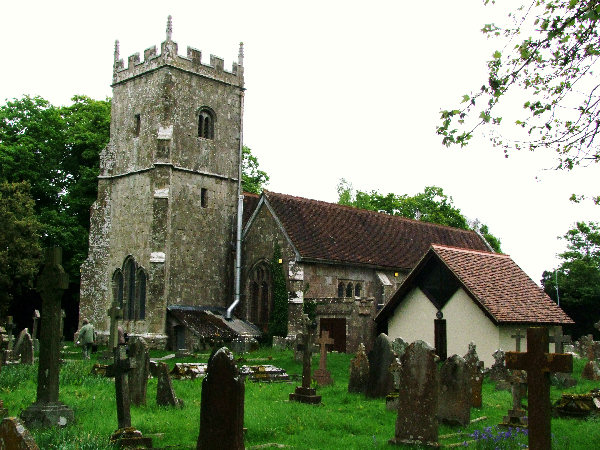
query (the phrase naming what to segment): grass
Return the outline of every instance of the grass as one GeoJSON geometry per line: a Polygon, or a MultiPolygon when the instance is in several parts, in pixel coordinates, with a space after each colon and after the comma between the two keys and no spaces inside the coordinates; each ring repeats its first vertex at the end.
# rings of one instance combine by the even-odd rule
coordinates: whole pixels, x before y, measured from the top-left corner
{"type": "MultiPolygon", "coordinates": [[[[317,406],[289,402],[288,397],[297,383],[246,383],[245,412],[246,448],[271,443],[281,444],[298,449],[341,449],[388,448],[387,441],[394,436],[396,414],[385,410],[384,400],[378,399],[366,399],[363,395],[347,393],[348,369],[352,355],[332,353],[328,355],[328,367],[335,382],[332,386],[319,388],[318,392],[322,397],[322,404],[317,406]]],[[[76,423],[63,429],[30,430],[41,449],[98,449],[111,448],[107,440],[117,426],[114,386],[113,379],[94,376],[89,373],[96,360],[82,361],[76,349],[68,346],[67,361],[61,366],[60,385],[60,400],[71,407],[75,413],[76,423]]],[[[131,407],[132,425],[153,438],[155,447],[184,449],[195,448],[199,425],[201,380],[173,380],[175,392],[186,402],[183,410],[158,406],[155,401],[156,379],[149,379],[147,406],[131,407]]],[[[453,435],[440,441],[445,445],[470,441],[468,448],[487,449],[505,449],[520,448],[527,443],[525,434],[495,428],[510,407],[511,397],[507,391],[495,391],[493,384],[486,381],[483,386],[483,408],[471,410],[471,418],[488,417],[463,429],[441,425],[439,430],[440,436],[453,435]]],[[[16,415],[35,401],[37,366],[15,366],[2,367],[0,374],[0,395],[11,415],[16,415]]],[[[585,420],[571,419],[552,419],[553,449],[588,449],[594,447],[591,443],[600,443],[600,421],[595,418],[585,420]]],[[[290,374],[301,374],[301,364],[295,361],[291,352],[264,348],[256,352],[244,355],[246,365],[273,364],[284,369],[290,374]]],[[[564,392],[584,393],[596,387],[597,383],[581,380],[579,385],[564,392]]],[[[585,360],[574,361],[576,379],[580,377],[585,360]]],[[[209,354],[176,361],[188,362],[207,361],[209,354]]],[[[561,391],[553,387],[550,394],[553,401],[560,397],[561,391]]],[[[151,356],[164,356],[167,352],[152,351],[151,356]]],[[[171,369],[176,360],[167,360],[171,369]]],[[[316,354],[312,365],[319,363],[316,354]]]]}

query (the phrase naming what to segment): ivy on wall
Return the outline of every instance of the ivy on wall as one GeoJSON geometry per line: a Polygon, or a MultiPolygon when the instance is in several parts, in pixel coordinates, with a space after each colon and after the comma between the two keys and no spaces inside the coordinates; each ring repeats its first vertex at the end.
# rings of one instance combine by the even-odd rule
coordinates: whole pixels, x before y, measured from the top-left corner
{"type": "Polygon", "coordinates": [[[274,246],[273,258],[271,266],[272,274],[273,289],[272,293],[273,297],[273,309],[270,317],[269,326],[269,339],[273,336],[287,336],[288,328],[288,295],[283,267],[283,264],[279,262],[282,257],[281,246],[276,242],[274,246]]]}

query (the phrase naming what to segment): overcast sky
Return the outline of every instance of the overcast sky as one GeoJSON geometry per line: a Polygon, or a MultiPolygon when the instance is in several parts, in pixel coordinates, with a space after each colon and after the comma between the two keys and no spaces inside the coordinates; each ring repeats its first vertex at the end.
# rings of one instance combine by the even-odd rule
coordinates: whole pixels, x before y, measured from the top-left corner
{"type": "Polygon", "coordinates": [[[502,243],[502,248],[538,283],[544,270],[557,266],[556,255],[565,248],[559,239],[576,220],[598,220],[600,207],[572,204],[568,199],[572,193],[597,194],[599,166],[564,173],[548,170],[552,161],[539,153],[516,153],[505,159],[501,150],[493,148],[485,138],[476,138],[468,149],[445,149],[435,131],[441,109],[455,108],[463,95],[486,81],[486,62],[499,44],[485,39],[479,31],[485,23],[500,22],[514,1],[501,1],[502,5],[484,7],[481,0],[435,0],[427,2],[383,1],[215,1],[211,2],[155,1],[34,1],[2,2],[0,9],[3,20],[0,37],[5,47],[0,81],[1,101],[28,94],[42,96],[57,105],[68,104],[75,93],[100,99],[110,96],[114,40],[119,39],[122,58],[164,41],[167,16],[173,15],[173,38],[179,45],[179,53],[185,56],[188,45],[202,50],[206,64],[210,53],[224,58],[226,69],[236,60],[240,40],[244,42],[246,94],[244,140],[271,178],[268,190],[333,202],[337,200],[336,186],[343,177],[357,189],[413,195],[429,185],[441,186],[466,216],[486,223],[502,243]]]}

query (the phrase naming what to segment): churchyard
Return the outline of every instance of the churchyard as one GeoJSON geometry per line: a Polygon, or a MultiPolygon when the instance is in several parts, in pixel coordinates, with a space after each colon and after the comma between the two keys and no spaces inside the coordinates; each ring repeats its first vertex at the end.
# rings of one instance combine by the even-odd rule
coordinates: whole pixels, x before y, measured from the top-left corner
{"type": "MultiPolygon", "coordinates": [[[[261,348],[255,352],[233,355],[240,365],[273,365],[284,369],[291,377],[292,381],[272,383],[245,381],[244,426],[247,430],[244,443],[246,448],[264,448],[265,444],[276,444],[290,448],[394,448],[387,442],[393,438],[397,413],[386,409],[386,399],[367,397],[360,393],[348,393],[349,369],[353,354],[327,353],[327,367],[334,384],[315,388],[323,400],[317,405],[289,401],[289,394],[301,384],[302,362],[296,360],[291,350],[261,348]]],[[[92,360],[82,360],[80,350],[68,343],[62,352],[63,362],[60,367],[60,401],[73,410],[75,422],[63,428],[30,429],[31,433],[40,448],[84,449],[111,448],[108,442],[117,425],[114,378],[91,374],[94,363],[108,363],[98,359],[102,351],[92,355],[92,360]]],[[[156,396],[158,378],[153,377],[148,380],[146,405],[131,406],[131,424],[152,440],[154,448],[195,448],[199,432],[202,384],[201,379],[171,379],[177,397],[183,401],[183,407],[157,405],[156,396]]],[[[495,384],[486,375],[482,389],[482,408],[471,408],[471,424],[466,426],[438,425],[439,442],[444,445],[459,444],[467,441],[470,448],[522,448],[527,441],[523,433],[514,433],[507,438],[507,430],[497,428],[514,404],[510,390],[496,391],[495,384]]],[[[12,364],[3,366],[0,375],[0,396],[10,416],[17,416],[36,400],[38,359],[33,365],[12,364]]],[[[589,449],[592,442],[600,442],[600,419],[552,418],[553,449],[589,449]]],[[[598,382],[580,379],[587,359],[575,359],[573,374],[578,386],[563,390],[552,386],[550,392],[552,403],[560,398],[562,392],[585,393],[598,386],[598,382]]],[[[170,370],[178,363],[208,362],[209,352],[182,358],[172,358],[164,360],[170,370]]],[[[151,350],[151,359],[167,356],[168,352],[151,350]]],[[[318,367],[319,353],[312,353],[312,371],[318,367]]]]}

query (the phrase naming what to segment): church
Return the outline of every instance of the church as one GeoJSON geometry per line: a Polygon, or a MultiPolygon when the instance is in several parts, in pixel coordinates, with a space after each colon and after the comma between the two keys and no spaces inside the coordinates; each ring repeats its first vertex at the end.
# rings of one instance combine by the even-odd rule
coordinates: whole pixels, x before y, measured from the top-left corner
{"type": "Polygon", "coordinates": [[[273,264],[282,266],[288,293],[288,338],[297,335],[304,305],[311,303],[320,330],[327,330],[334,339],[334,350],[353,353],[362,341],[369,349],[378,330],[375,319],[379,311],[388,311],[386,304],[433,244],[482,252],[492,252],[484,238],[474,231],[458,229],[264,190],[260,196],[241,191],[241,167],[243,136],[244,84],[243,49],[241,43],[237,60],[226,70],[223,59],[211,55],[207,64],[200,50],[189,47],[185,56],[179,54],[177,43],[172,40],[172,24],[169,16],[165,40],[159,49],[152,47],[128,57],[126,67],[119,53],[119,43],[115,43],[110,141],[101,154],[97,201],[92,205],[88,256],[81,268],[80,319],[87,317],[98,331],[100,340],[107,341],[109,326],[108,310],[113,304],[121,308],[123,329],[131,336],[142,335],[155,348],[195,349],[214,336],[227,340],[240,336],[260,337],[266,330],[273,307],[273,264]],[[281,259],[273,260],[275,247],[281,249],[281,259]]]}

